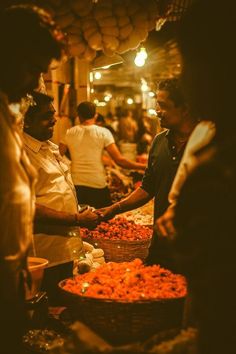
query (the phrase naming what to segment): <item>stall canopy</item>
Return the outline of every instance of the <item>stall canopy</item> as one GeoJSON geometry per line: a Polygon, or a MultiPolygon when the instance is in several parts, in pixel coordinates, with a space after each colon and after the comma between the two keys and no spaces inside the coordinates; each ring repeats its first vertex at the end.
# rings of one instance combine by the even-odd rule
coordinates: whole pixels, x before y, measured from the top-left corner
{"type": "MultiPolygon", "coordinates": [[[[106,56],[112,56],[115,54],[122,54],[132,49],[136,49],[141,43],[147,39],[149,32],[155,29],[159,30],[166,21],[175,21],[179,19],[192,0],[123,0],[50,0],[46,1],[40,0],[28,0],[28,2],[37,5],[46,9],[52,16],[65,33],[67,37],[69,55],[92,61],[96,58],[98,52],[102,51],[106,56]]],[[[21,0],[6,0],[1,2],[1,7],[7,6],[23,2],[21,0]]]]}

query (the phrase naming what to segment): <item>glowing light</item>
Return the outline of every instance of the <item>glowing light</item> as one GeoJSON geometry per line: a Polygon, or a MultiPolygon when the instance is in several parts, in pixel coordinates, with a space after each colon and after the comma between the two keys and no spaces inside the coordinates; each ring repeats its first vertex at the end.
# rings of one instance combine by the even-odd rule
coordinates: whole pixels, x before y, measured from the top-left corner
{"type": "Polygon", "coordinates": [[[102,69],[107,69],[112,65],[105,65],[107,66],[103,66],[102,69]]]}
{"type": "Polygon", "coordinates": [[[148,112],[151,116],[152,115],[157,116],[156,110],[154,109],[149,109],[148,112]]]}
{"type": "Polygon", "coordinates": [[[132,105],[134,102],[135,101],[131,98],[128,98],[127,100],[127,104],[132,105]]]}
{"type": "Polygon", "coordinates": [[[144,65],[146,60],[148,56],[145,48],[143,47],[141,47],[139,51],[138,51],[134,60],[135,65],[139,67],[145,66],[144,65]]]}
{"type": "Polygon", "coordinates": [[[92,82],[93,82],[93,74],[94,73],[90,72],[89,77],[89,81],[92,82]]]}
{"type": "Polygon", "coordinates": [[[102,76],[100,72],[98,70],[96,73],[95,71],[94,78],[97,80],[101,79],[102,76]]]}
{"type": "Polygon", "coordinates": [[[145,59],[137,55],[136,56],[134,62],[136,66],[140,67],[144,66],[145,62],[145,59]]]}
{"type": "Polygon", "coordinates": [[[148,93],[149,97],[153,98],[155,95],[156,94],[152,91],[151,91],[148,93]]]}
{"type": "Polygon", "coordinates": [[[93,101],[95,105],[98,105],[99,101],[98,99],[94,99],[94,101],[93,101]]]}
{"type": "Polygon", "coordinates": [[[111,98],[109,95],[106,95],[104,98],[105,103],[106,102],[109,102],[111,98]]]}
{"type": "Polygon", "coordinates": [[[97,104],[97,106],[101,106],[102,107],[106,106],[106,102],[102,101],[99,101],[97,104]]]}
{"type": "Polygon", "coordinates": [[[143,78],[141,78],[141,91],[144,92],[150,91],[149,86],[148,88],[147,81],[143,78]]]}
{"type": "Polygon", "coordinates": [[[95,92],[94,88],[91,88],[90,92],[93,93],[95,92]]]}
{"type": "Polygon", "coordinates": [[[140,57],[141,56],[146,60],[148,56],[145,48],[143,47],[141,47],[139,53],[140,57]]]}

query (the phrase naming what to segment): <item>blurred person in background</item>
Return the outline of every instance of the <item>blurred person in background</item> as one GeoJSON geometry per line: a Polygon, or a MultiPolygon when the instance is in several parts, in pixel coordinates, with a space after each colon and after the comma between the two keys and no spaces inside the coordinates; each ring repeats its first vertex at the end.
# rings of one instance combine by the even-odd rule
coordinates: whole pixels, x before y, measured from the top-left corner
{"type": "Polygon", "coordinates": [[[112,202],[106,179],[106,174],[102,159],[103,151],[106,150],[109,155],[117,165],[123,168],[137,170],[144,170],[146,166],[145,164],[133,162],[123,157],[115,143],[114,139],[111,133],[108,129],[96,125],[96,105],[90,102],[84,101],[77,106],[77,111],[80,122],[80,124],[68,130],[63,140],[60,144],[60,152],[63,156],[69,149],[70,157],[72,162],[71,167],[72,178],[76,189],[78,199],[81,204],[87,204],[96,208],[99,208],[111,205],[112,202]]]}
{"type": "Polygon", "coordinates": [[[120,143],[121,141],[125,143],[133,143],[136,141],[136,137],[138,130],[138,125],[136,121],[133,117],[132,111],[130,110],[125,110],[119,120],[119,124],[118,128],[119,134],[119,139],[120,143]]]}
{"type": "Polygon", "coordinates": [[[60,154],[58,146],[50,141],[56,121],[52,97],[35,91],[32,95],[35,104],[29,108],[25,116],[24,127],[24,145],[29,158],[32,164],[38,172],[38,178],[35,186],[36,202],[36,207],[34,225],[34,252],[37,257],[45,258],[49,260],[49,265],[45,271],[42,286],[43,290],[47,291],[50,304],[60,304],[60,295],[58,285],[60,281],[73,275],[73,260],[78,259],[83,254],[83,249],[79,226],[91,228],[96,227],[98,218],[90,209],[80,212],[74,186],[71,178],[68,160],[63,159],[60,154]]]}
{"type": "MultiPolygon", "coordinates": [[[[107,126],[105,119],[105,118],[102,114],[98,113],[96,115],[96,125],[100,126],[101,127],[107,128],[112,134],[115,141],[115,143],[117,139],[117,135],[113,129],[109,126],[107,126]]],[[[115,164],[111,157],[108,154],[104,149],[104,151],[102,156],[102,160],[105,167],[110,167],[115,168],[115,164]]]]}
{"type": "Polygon", "coordinates": [[[111,112],[109,112],[107,113],[105,118],[107,123],[116,133],[117,135],[118,131],[118,127],[119,123],[118,121],[118,117],[111,112]]]}
{"type": "MultiPolygon", "coordinates": [[[[138,121],[137,143],[137,153],[138,155],[147,154],[149,151],[153,139],[150,122],[147,116],[143,112],[143,114],[138,121]]],[[[155,133],[154,136],[156,135],[155,133]]]]}
{"type": "Polygon", "coordinates": [[[56,28],[50,17],[42,10],[35,7],[21,5],[2,10],[0,14],[0,43],[1,47],[0,66],[0,120],[1,124],[0,135],[1,144],[0,151],[0,159],[2,166],[0,177],[0,279],[1,283],[0,298],[1,327],[0,336],[1,353],[7,354],[22,353],[22,335],[25,329],[26,321],[24,298],[24,283],[27,277],[27,254],[32,242],[32,223],[34,211],[34,187],[36,174],[27,157],[24,149],[18,122],[9,110],[8,105],[12,103],[16,103],[38,86],[40,74],[46,72],[52,59],[60,59],[62,51],[62,35],[56,28]]]}
{"type": "Polygon", "coordinates": [[[118,137],[116,132],[113,128],[109,123],[107,120],[107,116],[106,118],[101,114],[97,112],[96,115],[96,125],[106,128],[111,132],[116,143],[118,141],[118,137]]]}

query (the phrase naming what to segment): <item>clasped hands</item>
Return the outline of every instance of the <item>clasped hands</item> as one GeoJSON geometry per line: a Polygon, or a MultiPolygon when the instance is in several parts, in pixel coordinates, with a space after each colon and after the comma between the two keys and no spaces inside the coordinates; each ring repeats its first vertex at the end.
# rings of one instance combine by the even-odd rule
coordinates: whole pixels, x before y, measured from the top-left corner
{"type": "Polygon", "coordinates": [[[115,216],[116,205],[115,204],[108,207],[103,208],[99,209],[93,209],[95,208],[89,206],[80,212],[76,214],[76,220],[79,226],[88,228],[89,229],[94,229],[100,222],[108,220],[115,216]]]}

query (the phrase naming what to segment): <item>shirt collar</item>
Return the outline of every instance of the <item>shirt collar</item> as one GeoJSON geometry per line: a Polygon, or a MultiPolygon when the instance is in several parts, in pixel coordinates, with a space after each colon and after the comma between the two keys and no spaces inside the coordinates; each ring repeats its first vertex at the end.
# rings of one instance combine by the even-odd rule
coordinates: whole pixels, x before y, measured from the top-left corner
{"type": "Polygon", "coordinates": [[[167,129],[165,133],[166,137],[167,136],[171,133],[170,129],[167,129]]]}
{"type": "Polygon", "coordinates": [[[168,140],[168,141],[172,138],[172,134],[173,135],[171,130],[169,129],[168,128],[165,132],[165,136],[168,140]]]}
{"type": "Polygon", "coordinates": [[[23,135],[24,142],[25,144],[28,148],[36,153],[37,153],[41,150],[39,149],[49,149],[57,151],[58,150],[57,145],[48,140],[44,141],[40,141],[34,138],[28,134],[24,132],[23,135]]]}

